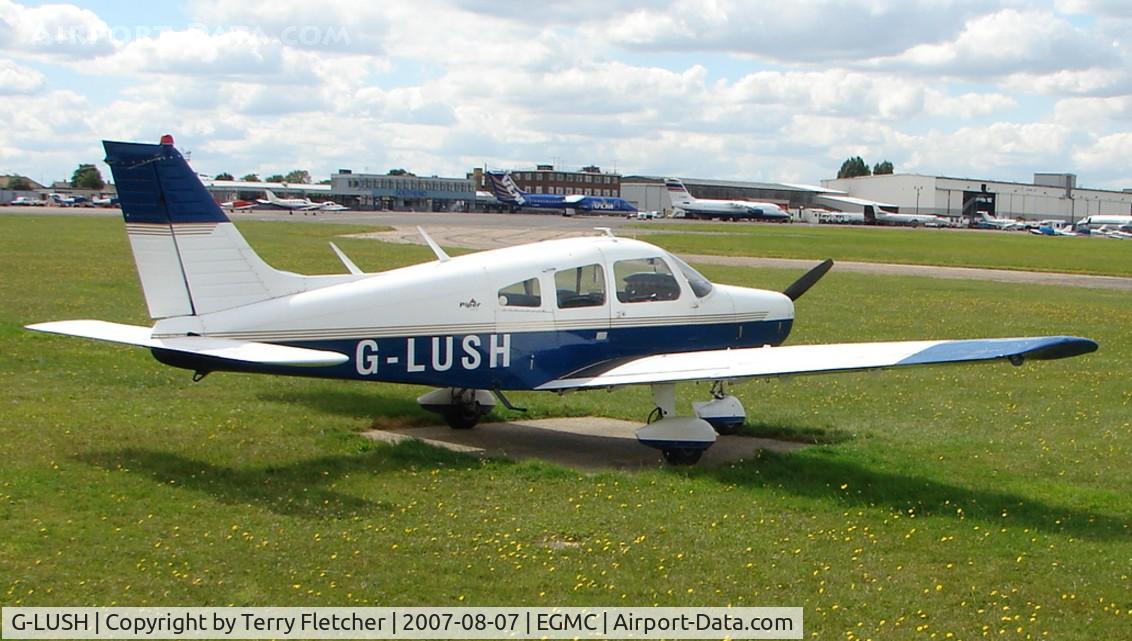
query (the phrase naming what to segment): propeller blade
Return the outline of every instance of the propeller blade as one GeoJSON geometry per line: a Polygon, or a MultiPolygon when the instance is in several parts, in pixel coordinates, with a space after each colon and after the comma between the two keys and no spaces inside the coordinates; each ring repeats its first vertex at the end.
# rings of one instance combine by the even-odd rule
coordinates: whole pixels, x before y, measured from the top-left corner
{"type": "Polygon", "coordinates": [[[793,283],[782,292],[794,302],[803,295],[827,273],[832,267],[835,262],[831,259],[826,259],[793,283]]]}

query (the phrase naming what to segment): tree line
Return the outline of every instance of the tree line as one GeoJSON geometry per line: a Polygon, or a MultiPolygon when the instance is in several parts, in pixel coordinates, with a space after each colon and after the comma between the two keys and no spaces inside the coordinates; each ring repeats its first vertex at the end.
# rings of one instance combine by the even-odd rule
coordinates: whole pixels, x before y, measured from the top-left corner
{"type": "Polygon", "coordinates": [[[871,170],[866,162],[859,156],[855,156],[847,159],[843,162],[837,174],[837,178],[850,178],[862,176],[891,174],[894,173],[894,167],[892,162],[885,160],[875,165],[871,170]]]}

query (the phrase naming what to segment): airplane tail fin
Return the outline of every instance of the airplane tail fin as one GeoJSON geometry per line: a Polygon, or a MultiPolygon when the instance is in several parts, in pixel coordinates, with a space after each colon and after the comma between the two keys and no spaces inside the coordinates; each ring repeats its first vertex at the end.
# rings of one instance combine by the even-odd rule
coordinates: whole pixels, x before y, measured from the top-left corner
{"type": "Polygon", "coordinates": [[[486,172],[486,176],[493,195],[501,202],[508,205],[520,205],[524,204],[526,200],[524,191],[520,190],[512,178],[509,172],[486,172]]]}
{"type": "Polygon", "coordinates": [[[279,199],[273,191],[266,189],[264,191],[265,195],[265,199],[270,203],[275,203],[279,201],[279,199]]]}
{"type": "Polygon", "coordinates": [[[258,256],[212,198],[181,154],[174,148],[172,136],[165,135],[160,144],[105,141],[106,161],[112,171],[136,264],[151,317],[157,319],[178,316],[205,314],[265,300],[307,289],[307,278],[275,270],[258,256]]]}
{"type": "Polygon", "coordinates": [[[677,207],[681,205],[686,205],[691,204],[694,200],[690,193],[684,185],[679,179],[666,179],[665,182],[666,189],[673,205],[677,207]]]}

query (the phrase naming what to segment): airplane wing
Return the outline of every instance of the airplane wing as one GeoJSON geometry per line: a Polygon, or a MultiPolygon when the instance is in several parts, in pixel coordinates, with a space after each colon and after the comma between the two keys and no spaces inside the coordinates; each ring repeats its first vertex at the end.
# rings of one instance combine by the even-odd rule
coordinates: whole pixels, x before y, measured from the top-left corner
{"type": "Polygon", "coordinates": [[[580,202],[586,198],[586,195],[574,194],[572,195],[568,195],[564,197],[563,202],[570,204],[576,204],[580,202]]]}
{"type": "Polygon", "coordinates": [[[228,360],[271,365],[313,366],[329,366],[346,362],[349,356],[337,352],[307,349],[274,344],[199,336],[185,336],[156,339],[151,337],[152,329],[148,327],[128,325],[95,320],[73,320],[40,323],[26,326],[30,330],[102,340],[131,345],[193,354],[228,360]]]}
{"type": "Polygon", "coordinates": [[[538,390],[560,390],[609,387],[625,385],[671,383],[688,381],[737,380],[750,378],[878,369],[920,365],[1005,360],[1018,365],[1025,359],[1045,360],[1069,357],[1095,351],[1098,345],[1090,339],[1064,336],[1047,337],[831,344],[733,349],[664,354],[610,361],[583,369],[540,386],[538,390]]]}

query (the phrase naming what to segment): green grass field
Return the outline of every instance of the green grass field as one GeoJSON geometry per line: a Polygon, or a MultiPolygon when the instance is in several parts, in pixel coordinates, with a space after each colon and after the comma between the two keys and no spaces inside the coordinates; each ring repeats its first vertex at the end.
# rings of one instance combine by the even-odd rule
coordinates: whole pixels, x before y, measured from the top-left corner
{"type": "MultiPolygon", "coordinates": [[[[1080,358],[1035,364],[932,368],[754,382],[735,386],[757,433],[796,434],[824,444],[786,455],[766,455],[727,467],[584,473],[547,464],[482,461],[420,445],[382,446],[356,435],[372,425],[432,422],[414,403],[419,387],[222,374],[192,384],[189,372],[162,367],[143,350],[24,331],[25,323],[76,317],[148,323],[121,221],[103,218],[2,216],[0,228],[0,383],[5,391],[0,422],[0,603],[7,605],[747,605],[804,607],[808,639],[1118,639],[1132,626],[1132,299],[1114,291],[832,273],[799,302],[794,342],[1058,334],[1086,335],[1101,342],[1100,352],[1080,358]]],[[[358,228],[249,222],[239,226],[265,258],[280,268],[309,272],[342,271],[325,241],[358,228]]],[[[515,394],[535,415],[596,414],[642,420],[651,408],[646,389],[571,395],[515,394]]],[[[337,239],[361,267],[372,270],[429,259],[427,248],[337,239]]],[[[800,273],[703,266],[706,275],[721,282],[782,288],[800,273]]],[[[686,385],[683,400],[706,396],[706,387],[686,385]]]]}
{"type": "Polygon", "coordinates": [[[646,239],[677,253],[788,258],[849,260],[853,261],[973,267],[1122,276],[1132,276],[1132,243],[1120,240],[1080,237],[1039,237],[1026,233],[1014,232],[879,228],[826,225],[788,225],[723,223],[667,224],[641,223],[633,227],[643,229],[661,229],[672,233],[649,234],[646,239]]]}

